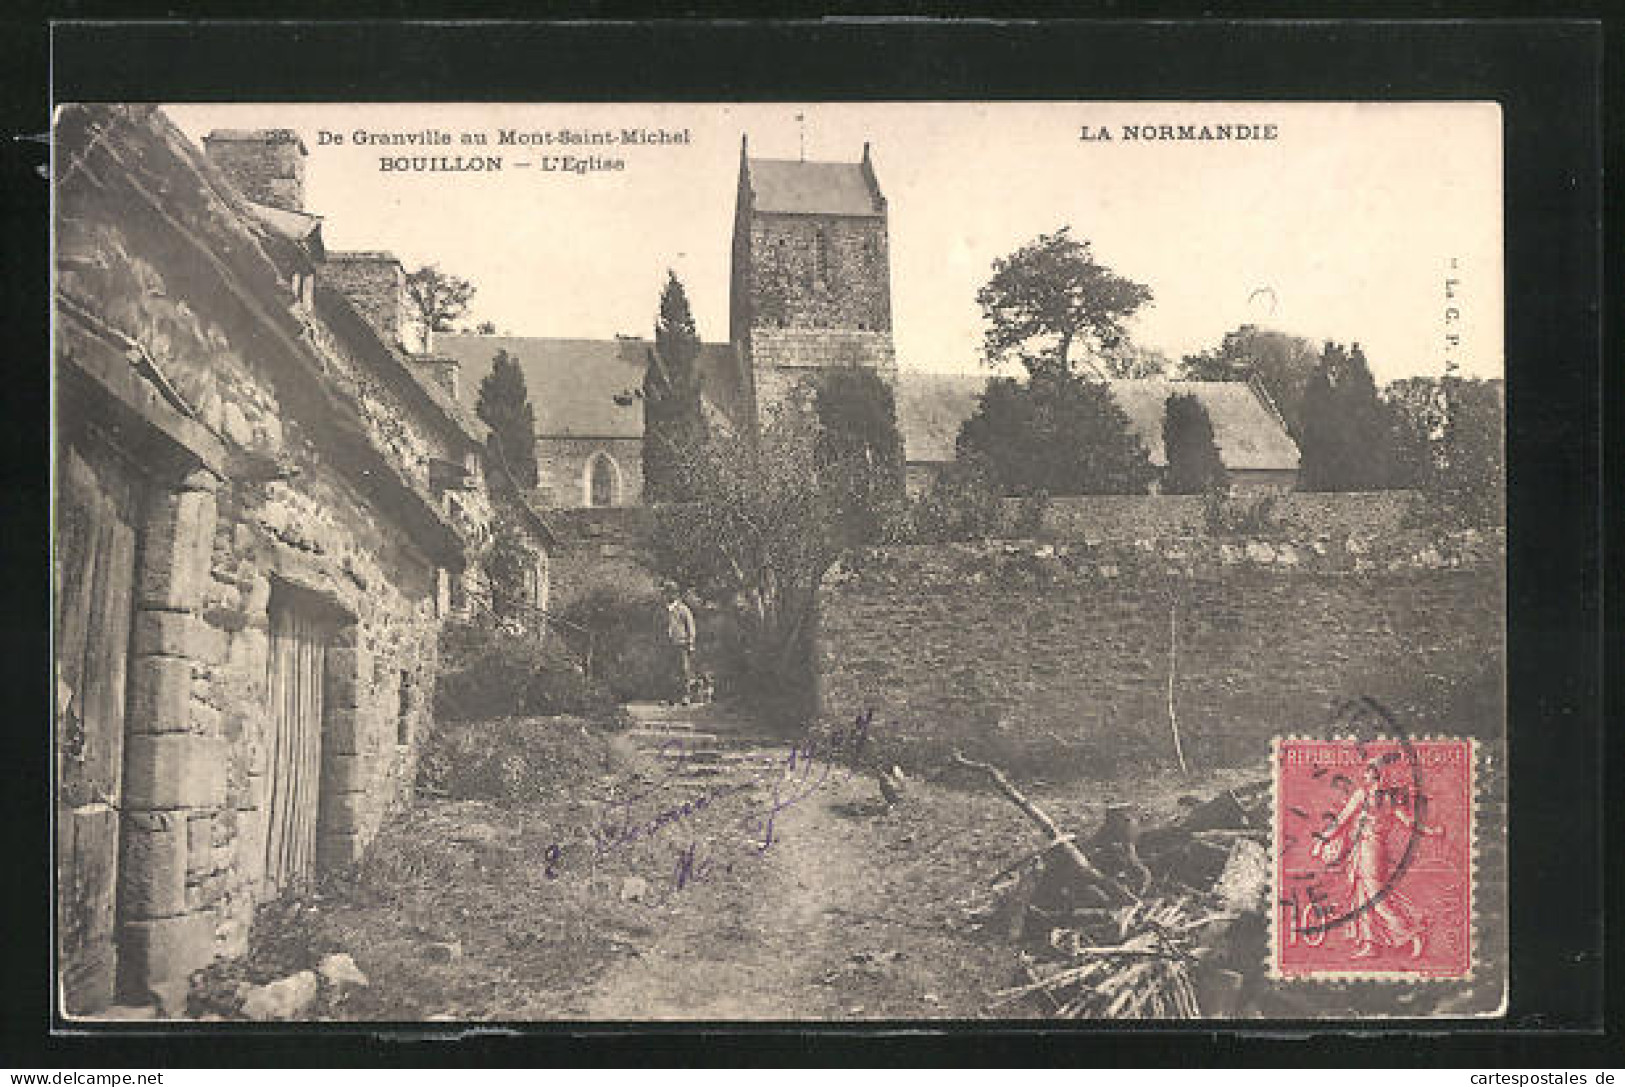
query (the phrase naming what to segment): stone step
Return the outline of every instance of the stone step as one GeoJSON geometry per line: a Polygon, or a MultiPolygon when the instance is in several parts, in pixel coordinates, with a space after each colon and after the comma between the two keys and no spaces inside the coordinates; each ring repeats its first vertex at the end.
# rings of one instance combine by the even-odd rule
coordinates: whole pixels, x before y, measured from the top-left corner
{"type": "Polygon", "coordinates": [[[625,735],[640,746],[648,745],[653,748],[679,741],[685,744],[695,741],[714,743],[720,738],[715,733],[694,731],[684,732],[673,732],[659,729],[637,728],[628,731],[625,735]]]}

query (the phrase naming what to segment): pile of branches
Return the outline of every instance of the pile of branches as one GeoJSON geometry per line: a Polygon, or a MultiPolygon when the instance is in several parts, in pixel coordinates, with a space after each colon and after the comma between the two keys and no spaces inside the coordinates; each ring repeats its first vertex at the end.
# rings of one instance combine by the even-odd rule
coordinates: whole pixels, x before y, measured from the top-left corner
{"type": "Polygon", "coordinates": [[[1166,827],[1145,828],[1129,807],[1110,807],[1101,828],[1084,843],[1064,832],[996,768],[955,755],[959,764],[984,773],[1049,839],[994,877],[1008,887],[1004,902],[1009,938],[1019,947],[1019,983],[997,993],[989,1011],[1035,1000],[1047,1014],[1065,1018],[1190,1018],[1241,1014],[1250,991],[1259,985],[1267,936],[1268,858],[1267,781],[1223,792],[1205,801],[1191,801],[1182,817],[1166,827]]]}

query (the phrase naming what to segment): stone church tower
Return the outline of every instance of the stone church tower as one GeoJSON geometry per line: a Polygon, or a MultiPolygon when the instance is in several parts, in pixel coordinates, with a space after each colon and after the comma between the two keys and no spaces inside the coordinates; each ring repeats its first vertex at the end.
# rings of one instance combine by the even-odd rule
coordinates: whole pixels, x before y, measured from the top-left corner
{"type": "Polygon", "coordinates": [[[896,365],[892,337],[887,204],[876,179],[867,142],[860,163],[754,159],[742,139],[732,257],[730,337],[740,363],[752,381],[758,420],[777,405],[798,399],[811,378],[826,368],[849,365],[871,368],[895,388],[896,365]]]}

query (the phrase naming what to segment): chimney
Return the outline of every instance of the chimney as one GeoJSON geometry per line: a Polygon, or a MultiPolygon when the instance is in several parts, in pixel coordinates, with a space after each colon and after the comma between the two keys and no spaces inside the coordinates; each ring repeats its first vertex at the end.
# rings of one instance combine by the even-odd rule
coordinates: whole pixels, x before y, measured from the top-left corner
{"type": "Polygon", "coordinates": [[[430,354],[412,355],[409,360],[412,367],[446,392],[454,402],[458,400],[460,389],[460,364],[456,359],[449,356],[430,354]]]}
{"type": "Polygon", "coordinates": [[[298,134],[289,129],[236,130],[216,129],[203,138],[205,152],[210,161],[223,172],[240,192],[252,202],[288,211],[304,212],[304,174],[307,149],[298,134]]]}
{"type": "Polygon", "coordinates": [[[354,252],[330,252],[321,267],[321,277],[345,296],[388,345],[410,351],[416,344],[416,335],[409,322],[404,268],[392,253],[381,251],[358,251],[354,252]]]}

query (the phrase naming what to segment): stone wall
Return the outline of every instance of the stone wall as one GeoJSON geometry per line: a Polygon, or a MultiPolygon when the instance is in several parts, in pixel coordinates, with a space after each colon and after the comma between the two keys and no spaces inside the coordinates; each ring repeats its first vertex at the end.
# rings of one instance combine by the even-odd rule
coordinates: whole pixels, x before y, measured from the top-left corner
{"type": "Polygon", "coordinates": [[[419,346],[407,319],[404,268],[392,254],[380,251],[343,252],[328,253],[320,271],[320,277],[344,295],[379,333],[386,344],[419,346]]]}
{"type": "MultiPolygon", "coordinates": [[[[1335,702],[1364,694],[1406,708],[1433,686],[1489,678],[1497,700],[1503,660],[1503,543],[1499,538],[1467,534],[1442,541],[1413,538],[1376,550],[1364,543],[1168,541],[1143,546],[1016,543],[906,547],[883,550],[858,572],[833,576],[824,593],[819,665],[824,721],[831,726],[871,708],[883,722],[891,754],[909,766],[941,765],[954,747],[992,759],[1025,776],[1049,778],[1167,767],[1174,763],[1168,709],[1171,640],[1176,640],[1174,698],[1186,756],[1195,766],[1251,765],[1263,759],[1272,734],[1325,728],[1335,702]]],[[[1492,711],[1468,720],[1408,719],[1404,727],[1421,733],[1450,728],[1498,738],[1502,719],[1492,711]]]]}
{"type": "Polygon", "coordinates": [[[576,600],[598,588],[613,587],[632,593],[652,593],[658,588],[649,553],[649,537],[653,527],[653,514],[646,506],[609,509],[565,509],[549,511],[549,521],[559,540],[551,560],[552,610],[561,614],[576,600]]]}
{"type": "MultiPolygon", "coordinates": [[[[1203,495],[1093,495],[1053,498],[1046,507],[1040,534],[1048,538],[1077,541],[1129,541],[1206,535],[1203,495]]],[[[1278,527],[1271,535],[1307,541],[1359,536],[1370,538],[1399,532],[1407,510],[1416,499],[1416,492],[1396,490],[1358,493],[1289,492],[1278,495],[1271,514],[1278,527]]],[[[1005,503],[1013,524],[1021,505],[1020,500],[1009,500],[1005,503]]],[[[911,479],[911,488],[927,482],[911,479]]]]}
{"type": "Polygon", "coordinates": [[[636,505],[642,503],[642,438],[575,438],[543,437],[537,439],[538,489],[542,506],[563,509],[586,507],[591,503],[587,488],[587,471],[589,462],[595,455],[602,454],[610,458],[615,467],[615,476],[618,481],[614,504],[618,506],[636,505]]]}
{"type": "Polygon", "coordinates": [[[872,368],[894,380],[896,365],[892,336],[887,221],[884,216],[865,217],[753,214],[743,203],[735,227],[730,332],[753,376],[758,410],[784,403],[815,369],[850,364],[872,368]]]}
{"type": "Polygon", "coordinates": [[[750,225],[749,267],[753,325],[757,328],[837,328],[890,333],[891,325],[887,223],[883,217],[755,215],[750,225]]]}

